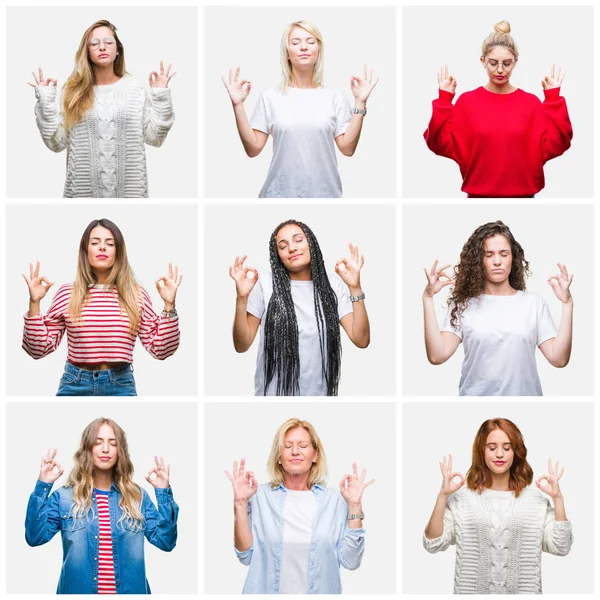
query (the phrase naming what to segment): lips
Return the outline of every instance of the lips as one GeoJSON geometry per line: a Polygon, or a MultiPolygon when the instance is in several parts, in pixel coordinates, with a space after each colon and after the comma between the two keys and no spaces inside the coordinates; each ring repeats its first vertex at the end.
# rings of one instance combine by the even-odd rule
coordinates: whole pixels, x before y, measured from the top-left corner
{"type": "Polygon", "coordinates": [[[504,271],[504,269],[493,269],[492,272],[495,273],[503,273],[504,271]]]}
{"type": "Polygon", "coordinates": [[[99,58],[105,58],[109,57],[109,55],[105,53],[101,54],[100,53],[99,58]]]}
{"type": "Polygon", "coordinates": [[[105,462],[109,462],[111,459],[112,461],[111,457],[99,457],[99,460],[105,462]]]}
{"type": "Polygon", "coordinates": [[[300,54],[299,57],[302,58],[306,58],[310,57],[310,54],[300,54]]]}
{"type": "Polygon", "coordinates": [[[292,256],[291,256],[289,260],[291,261],[301,257],[303,255],[301,254],[296,254],[292,256]]]}
{"type": "Polygon", "coordinates": [[[294,460],[289,461],[294,464],[298,464],[304,461],[301,459],[292,459],[294,460]]]}
{"type": "Polygon", "coordinates": [[[507,463],[505,462],[507,461],[494,461],[494,465],[495,464],[498,466],[502,466],[507,463]]]}
{"type": "Polygon", "coordinates": [[[106,255],[100,254],[95,257],[98,259],[106,259],[109,257],[106,255]]]}

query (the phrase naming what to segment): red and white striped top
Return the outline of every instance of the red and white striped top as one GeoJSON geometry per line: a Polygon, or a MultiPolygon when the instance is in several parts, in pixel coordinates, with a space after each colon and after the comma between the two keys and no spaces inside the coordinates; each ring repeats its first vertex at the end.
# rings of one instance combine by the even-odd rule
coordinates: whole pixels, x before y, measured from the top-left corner
{"type": "Polygon", "coordinates": [[[98,575],[98,594],[116,594],[113,551],[109,504],[109,495],[101,493],[95,491],[99,525],[98,575]]]}
{"type": "MultiPolygon", "coordinates": [[[[57,349],[66,329],[68,346],[68,361],[72,363],[98,364],[104,362],[123,362],[132,363],[136,335],[129,331],[130,320],[119,304],[115,287],[91,286],[88,291],[88,298],[84,304],[80,321],[74,321],[67,315],[73,284],[65,284],[59,288],[46,315],[24,316],[23,349],[35,359],[42,358],[57,349]]],[[[143,345],[153,357],[163,360],[175,353],[178,347],[180,338],[178,317],[161,317],[154,312],[149,294],[141,287],[139,304],[141,319],[137,333],[143,345]]]]}

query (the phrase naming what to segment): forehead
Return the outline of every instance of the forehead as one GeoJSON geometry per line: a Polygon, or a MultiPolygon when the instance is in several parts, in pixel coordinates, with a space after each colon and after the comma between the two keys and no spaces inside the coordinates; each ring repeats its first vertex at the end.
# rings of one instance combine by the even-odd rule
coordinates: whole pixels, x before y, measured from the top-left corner
{"type": "Polygon", "coordinates": [[[109,424],[105,423],[99,427],[97,434],[97,437],[102,438],[117,438],[113,429],[109,424]]]}
{"type": "Polygon", "coordinates": [[[306,30],[300,27],[294,27],[290,33],[288,39],[303,39],[314,38],[315,36],[306,30]]]}
{"type": "Polygon", "coordinates": [[[114,37],[113,31],[109,27],[103,26],[102,27],[98,27],[93,30],[90,34],[89,39],[95,38],[114,37]]]}
{"type": "Polygon", "coordinates": [[[282,240],[289,239],[296,235],[304,235],[302,229],[297,225],[292,224],[284,226],[280,229],[276,236],[277,243],[282,240]]]}
{"type": "Polygon", "coordinates": [[[308,431],[302,427],[297,427],[287,431],[284,438],[284,442],[294,442],[292,441],[300,442],[304,441],[310,443],[311,443],[310,435],[308,431]]]}
{"type": "Polygon", "coordinates": [[[486,440],[486,444],[494,443],[497,444],[506,444],[511,442],[507,434],[503,430],[499,429],[495,429],[494,431],[490,432],[486,440]]]}
{"type": "Polygon", "coordinates": [[[513,53],[506,47],[502,46],[496,46],[487,54],[486,58],[489,59],[501,61],[513,59],[514,57],[513,53]]]}
{"type": "Polygon", "coordinates": [[[107,238],[113,239],[114,237],[111,231],[108,229],[99,225],[91,229],[90,235],[90,239],[92,238],[109,239],[107,238]]]}
{"type": "Polygon", "coordinates": [[[506,237],[502,235],[498,234],[484,240],[484,251],[493,251],[510,250],[510,244],[506,237]]]}

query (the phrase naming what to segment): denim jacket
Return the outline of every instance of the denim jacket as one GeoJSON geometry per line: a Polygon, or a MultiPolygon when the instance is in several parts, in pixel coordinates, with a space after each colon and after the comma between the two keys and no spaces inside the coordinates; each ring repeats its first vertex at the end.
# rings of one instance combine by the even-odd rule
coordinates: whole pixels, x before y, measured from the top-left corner
{"type": "MultiPolygon", "coordinates": [[[[60,529],[62,539],[63,559],[57,594],[98,594],[98,583],[99,524],[95,492],[92,510],[86,517],[74,519],[72,515],[73,505],[72,490],[64,486],[50,494],[52,485],[38,480],[28,503],[25,526],[26,541],[31,546],[40,546],[50,541],[60,529]]],[[[123,521],[117,525],[122,512],[118,505],[121,495],[114,482],[108,495],[110,512],[116,589],[118,594],[150,594],[150,588],[146,579],[144,552],[144,536],[153,545],[165,551],[170,551],[176,546],[178,507],[174,500],[171,488],[155,489],[158,511],[144,489],[141,510],[144,520],[141,528],[123,521]]]]}
{"type": "MultiPolygon", "coordinates": [[[[350,570],[356,569],[360,566],[364,549],[364,529],[350,529],[347,524],[348,507],[346,502],[338,491],[315,484],[312,489],[317,502],[317,509],[312,526],[312,538],[309,551],[308,594],[328,594],[341,593],[340,565],[350,570]]],[[[253,545],[247,550],[242,552],[234,548],[240,562],[250,567],[242,593],[279,593],[283,538],[283,511],[287,491],[282,485],[272,489],[271,484],[260,484],[256,493],[250,500],[248,507],[250,525],[253,537],[253,545]]]]}

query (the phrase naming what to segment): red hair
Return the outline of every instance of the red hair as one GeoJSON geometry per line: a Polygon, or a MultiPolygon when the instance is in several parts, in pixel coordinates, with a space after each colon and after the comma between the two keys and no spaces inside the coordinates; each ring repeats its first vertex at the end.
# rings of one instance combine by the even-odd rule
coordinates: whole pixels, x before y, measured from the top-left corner
{"type": "Polygon", "coordinates": [[[519,429],[512,421],[503,418],[487,419],[480,427],[474,440],[472,452],[472,464],[467,473],[466,482],[469,489],[482,493],[483,489],[490,487],[492,478],[491,473],[485,462],[485,453],[487,438],[492,431],[500,429],[508,436],[514,453],[514,458],[510,469],[509,490],[514,491],[517,498],[523,489],[532,483],[533,477],[533,470],[527,461],[527,449],[524,443],[523,437],[519,429]]]}

